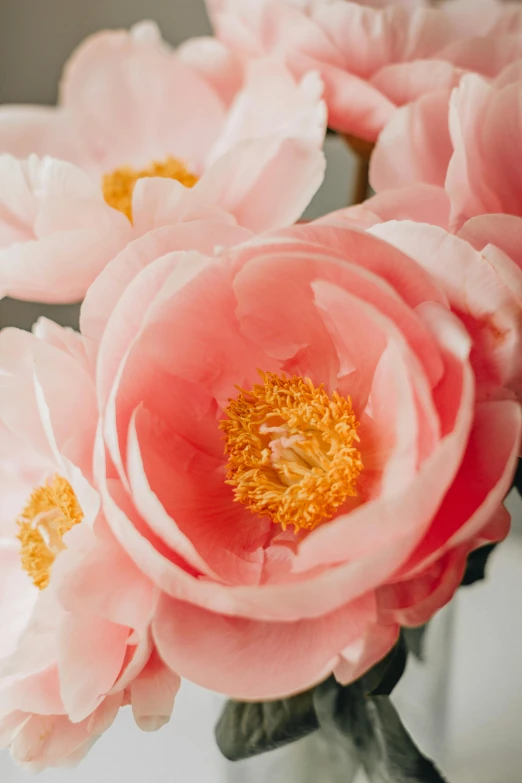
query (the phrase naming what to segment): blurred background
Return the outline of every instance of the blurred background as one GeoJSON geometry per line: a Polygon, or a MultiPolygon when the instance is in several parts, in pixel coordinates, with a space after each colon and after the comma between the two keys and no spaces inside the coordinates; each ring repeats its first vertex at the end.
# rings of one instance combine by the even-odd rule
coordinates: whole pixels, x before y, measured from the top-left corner
{"type": "MultiPolygon", "coordinates": [[[[522,744],[519,737],[522,724],[522,538],[518,531],[522,517],[522,503],[512,497],[516,532],[494,553],[487,582],[461,591],[449,618],[439,623],[450,643],[442,651],[439,631],[434,627],[429,640],[429,665],[437,677],[427,671],[410,671],[397,697],[405,706],[406,725],[428,753],[433,751],[451,783],[519,783],[522,779],[522,744]],[[414,707],[424,700],[436,697],[425,685],[429,678],[445,696],[434,727],[414,707]]],[[[102,28],[127,27],[144,18],[157,20],[166,39],[174,45],[192,36],[208,34],[211,30],[201,0],[14,0],[0,0],[0,103],[55,103],[61,68],[73,49],[88,35],[102,28]]],[[[222,698],[187,684],[182,687],[172,723],[156,735],[144,735],[134,727],[131,715],[125,711],[77,770],[48,771],[40,776],[42,783],[92,783],[96,780],[114,783],[257,783],[285,781],[285,760],[277,755],[234,766],[221,758],[213,741],[213,726],[222,704],[222,698]]],[[[324,185],[306,214],[310,218],[346,205],[353,175],[353,161],[338,137],[327,138],[328,173],[324,185]]],[[[77,323],[78,307],[70,306],[56,308],[4,300],[0,302],[0,327],[15,325],[27,329],[42,313],[72,327],[77,323]]],[[[7,752],[0,751],[0,783],[22,783],[28,776],[13,766],[7,752]]]]}

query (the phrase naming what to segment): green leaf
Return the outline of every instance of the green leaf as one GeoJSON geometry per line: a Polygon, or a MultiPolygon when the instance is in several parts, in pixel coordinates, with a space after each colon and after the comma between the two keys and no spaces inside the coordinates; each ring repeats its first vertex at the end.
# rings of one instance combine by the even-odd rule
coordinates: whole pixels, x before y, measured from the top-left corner
{"type": "Polygon", "coordinates": [[[493,544],[479,548],[469,554],[465,573],[460,586],[469,586],[485,578],[486,574],[486,569],[489,558],[497,545],[493,544]]]}
{"type": "Polygon", "coordinates": [[[446,783],[432,762],[424,756],[416,746],[404,727],[393,705],[387,696],[366,696],[360,682],[344,688],[331,679],[316,688],[314,703],[321,727],[327,732],[340,732],[357,755],[371,783],[446,783]]]}
{"type": "Polygon", "coordinates": [[[424,654],[425,638],[428,627],[428,624],[427,624],[414,628],[403,628],[402,632],[408,652],[412,654],[417,660],[422,661],[424,660],[424,654]]]}
{"type": "Polygon", "coordinates": [[[249,758],[265,752],[271,751],[300,739],[317,730],[319,726],[313,703],[313,690],[287,699],[269,702],[255,703],[248,703],[229,701],[226,706],[216,728],[216,737],[219,748],[226,758],[233,761],[249,758]]]}
{"type": "Polygon", "coordinates": [[[366,709],[372,731],[371,740],[362,752],[360,751],[362,762],[371,783],[444,783],[444,780],[431,760],[422,755],[403,725],[397,712],[391,701],[386,697],[377,697],[367,700],[366,709]]]}

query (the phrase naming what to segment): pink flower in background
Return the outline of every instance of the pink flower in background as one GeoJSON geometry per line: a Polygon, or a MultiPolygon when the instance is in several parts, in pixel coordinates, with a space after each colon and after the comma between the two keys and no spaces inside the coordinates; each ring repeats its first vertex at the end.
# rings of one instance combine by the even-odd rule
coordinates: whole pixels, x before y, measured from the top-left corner
{"type": "Polygon", "coordinates": [[[145,730],[157,729],[169,719],[179,679],[165,668],[153,646],[149,627],[157,598],[152,583],[140,573],[116,542],[99,513],[99,497],[92,484],[92,454],[97,421],[96,398],[80,335],[42,319],[33,334],[6,328],[0,334],[0,491],[2,500],[0,526],[0,747],[8,747],[14,760],[34,771],[50,766],[72,765],[83,758],[99,735],[111,725],[121,705],[131,704],[137,724],[145,730]]]}
{"type": "Polygon", "coordinates": [[[514,34],[522,29],[522,13],[490,0],[462,0],[454,10],[452,2],[436,7],[424,3],[352,2],[345,0],[207,0],[217,35],[226,43],[246,57],[257,57],[272,51],[283,57],[294,73],[300,75],[311,69],[319,71],[325,85],[325,96],[329,113],[329,124],[333,129],[373,143],[398,106],[439,88],[450,88],[456,84],[462,71],[468,70],[494,77],[506,64],[522,56],[522,37],[514,34]],[[471,16],[473,20],[467,28],[463,20],[471,16]]]}
{"type": "Polygon", "coordinates": [[[517,153],[522,126],[518,108],[522,97],[522,62],[507,67],[492,83],[476,75],[464,75],[458,88],[453,91],[442,91],[426,96],[399,110],[382,134],[374,152],[370,173],[371,183],[379,195],[365,204],[363,208],[384,220],[407,217],[449,227],[481,250],[491,244],[503,250],[518,266],[509,277],[521,294],[522,182],[517,153]]]}
{"type": "Polygon", "coordinates": [[[90,345],[97,347],[97,396],[103,422],[96,444],[95,476],[108,526],[127,553],[163,593],[153,620],[153,637],[163,659],[175,672],[205,686],[241,698],[269,698],[303,690],[334,672],[342,682],[350,682],[380,659],[394,644],[400,624],[420,625],[448,601],[459,584],[469,550],[506,535],[510,519],[503,506],[520,446],[520,409],[510,388],[520,376],[520,316],[514,298],[471,245],[434,227],[391,223],[366,232],[333,225],[308,225],[265,236],[213,258],[197,253],[170,253],[149,247],[107,266],[84,302],[81,324],[90,345]],[[98,311],[102,291],[111,293],[98,311]]]}
{"type": "Polygon", "coordinates": [[[246,66],[225,45],[211,39],[194,39],[175,51],[164,44],[154,23],[141,23],[128,32],[102,32],[85,41],[67,64],[61,84],[59,108],[4,106],[0,111],[0,154],[0,174],[3,184],[0,194],[0,294],[44,301],[72,301],[80,299],[103,265],[134,236],[151,227],[137,218],[143,203],[156,203],[155,219],[170,223],[213,215],[257,231],[286,226],[298,219],[322,181],[325,166],[322,148],[326,124],[326,110],[321,97],[323,87],[317,74],[308,74],[297,81],[281,63],[267,59],[246,66]],[[31,155],[54,157],[19,161],[31,155]]]}
{"type": "Polygon", "coordinates": [[[517,108],[522,90],[522,60],[509,66],[492,83],[476,75],[464,75],[456,89],[437,92],[419,99],[399,110],[383,132],[375,149],[371,167],[371,183],[377,192],[423,183],[446,188],[451,208],[451,223],[459,227],[466,218],[481,214],[498,213],[522,215],[522,203],[513,190],[513,184],[518,170],[509,162],[520,129],[518,121],[517,108]]]}
{"type": "Polygon", "coordinates": [[[424,3],[377,3],[377,7],[341,0],[252,0],[248,2],[233,0],[210,0],[209,5],[217,35],[227,44],[246,56],[258,56],[270,52],[281,54],[294,73],[302,74],[312,69],[319,71],[325,85],[325,97],[328,107],[330,128],[373,142],[381,129],[393,114],[398,91],[406,89],[409,96],[425,82],[444,83],[453,78],[453,67],[432,67],[428,73],[422,59],[431,58],[452,40],[452,25],[440,11],[424,7],[424,3]]]}

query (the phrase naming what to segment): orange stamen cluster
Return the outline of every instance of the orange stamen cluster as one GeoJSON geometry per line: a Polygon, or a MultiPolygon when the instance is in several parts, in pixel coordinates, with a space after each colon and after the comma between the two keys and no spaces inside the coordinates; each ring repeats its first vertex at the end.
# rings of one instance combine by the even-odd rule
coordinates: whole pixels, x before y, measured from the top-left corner
{"type": "Polygon", "coordinates": [[[249,391],[240,390],[239,397],[230,401],[225,411],[227,417],[219,424],[226,437],[225,453],[228,457],[227,483],[234,487],[235,499],[260,516],[269,517],[285,529],[292,525],[296,532],[301,529],[311,530],[332,517],[348,498],[357,496],[356,483],[363,466],[358,448],[357,421],[349,398],[343,398],[336,392],[329,396],[322,385],[316,388],[310,379],[295,376],[291,378],[270,373],[260,373],[263,382],[249,391]]]}
{"type": "Polygon", "coordinates": [[[66,548],[62,536],[83,520],[83,513],[70,483],[63,477],[55,475],[51,481],[33,490],[28,502],[17,521],[19,528],[18,537],[21,543],[21,559],[23,567],[39,589],[43,589],[49,585],[52,566],[58,554],[66,548]]]}
{"type": "Polygon", "coordinates": [[[108,174],[104,175],[102,185],[104,198],[107,204],[123,213],[132,221],[132,201],[134,188],[138,180],[147,177],[159,177],[173,179],[179,182],[187,188],[192,188],[198,181],[198,177],[191,173],[181,161],[169,156],[164,162],[153,162],[147,169],[137,170],[129,166],[119,168],[108,174]]]}

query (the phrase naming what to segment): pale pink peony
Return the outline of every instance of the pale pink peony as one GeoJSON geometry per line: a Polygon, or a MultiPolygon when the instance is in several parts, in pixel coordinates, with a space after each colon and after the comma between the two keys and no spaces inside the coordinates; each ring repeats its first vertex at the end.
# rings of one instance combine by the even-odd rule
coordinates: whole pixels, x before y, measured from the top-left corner
{"type": "Polygon", "coordinates": [[[469,550],[506,535],[510,518],[503,506],[520,446],[521,414],[512,390],[520,381],[520,308],[501,278],[469,244],[434,227],[390,222],[366,232],[340,225],[303,225],[255,239],[216,258],[149,245],[108,265],[87,296],[82,311],[82,331],[97,359],[97,395],[103,423],[96,444],[95,475],[109,529],[139,568],[163,592],[153,620],[153,637],[163,660],[179,675],[237,698],[270,698],[303,690],[333,673],[343,682],[350,682],[382,657],[394,644],[400,624],[420,625],[449,600],[460,582],[469,550]]]}
{"type": "Polygon", "coordinates": [[[150,629],[157,594],[151,581],[141,574],[116,541],[99,513],[100,501],[92,481],[93,444],[98,418],[94,386],[80,335],[42,319],[33,334],[6,328],[0,334],[0,629],[0,747],[8,747],[14,760],[35,772],[48,766],[70,766],[80,761],[100,734],[111,725],[121,705],[131,704],[137,724],[146,731],[158,728],[168,721],[180,679],[166,668],[154,650],[150,629]]]}
{"type": "Polygon", "coordinates": [[[141,23],[129,31],[101,32],[82,44],[65,67],[58,108],[5,106],[0,109],[0,154],[0,226],[0,294],[44,301],[72,301],[80,299],[101,268],[133,236],[150,227],[150,221],[136,220],[151,187],[154,201],[162,204],[161,218],[168,223],[217,214],[256,232],[286,226],[298,219],[322,181],[325,166],[322,148],[326,124],[326,109],[321,97],[323,87],[317,74],[309,73],[297,81],[283,64],[268,58],[247,65],[218,41],[196,38],[174,51],[167,46],[154,23],[141,23]]]}
{"type": "Polygon", "coordinates": [[[378,195],[364,204],[363,210],[378,219],[409,218],[448,227],[480,249],[493,245],[503,250],[520,267],[510,275],[512,284],[521,292],[522,246],[522,180],[517,153],[522,127],[519,108],[522,97],[522,61],[510,65],[492,83],[476,75],[464,75],[459,86],[452,91],[440,91],[424,97],[399,110],[381,135],[371,161],[370,180],[378,195]]]}
{"type": "Polygon", "coordinates": [[[269,52],[281,55],[295,74],[301,75],[311,69],[319,71],[325,85],[325,97],[329,112],[329,125],[337,131],[373,142],[398,107],[435,89],[450,88],[456,84],[462,71],[470,70],[494,77],[505,65],[522,56],[522,14],[491,0],[472,0],[473,11],[465,0],[454,9],[452,0],[440,6],[413,2],[376,2],[360,3],[343,0],[206,0],[218,37],[245,57],[258,57],[269,52]],[[466,29],[466,14],[475,18],[466,29]]]}

